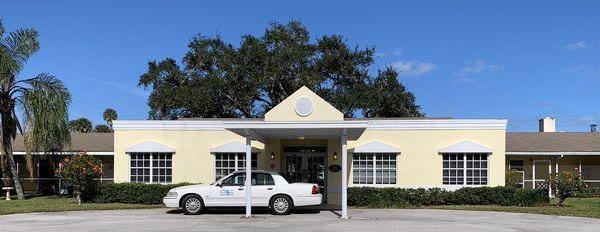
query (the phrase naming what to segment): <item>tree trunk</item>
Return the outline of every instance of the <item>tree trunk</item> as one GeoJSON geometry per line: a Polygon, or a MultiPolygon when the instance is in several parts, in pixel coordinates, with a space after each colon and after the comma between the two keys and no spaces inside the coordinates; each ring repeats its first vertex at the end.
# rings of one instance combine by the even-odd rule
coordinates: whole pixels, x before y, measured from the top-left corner
{"type": "Polygon", "coordinates": [[[6,137],[3,132],[3,135],[2,144],[6,159],[9,170],[12,177],[13,182],[16,193],[19,200],[23,200],[25,199],[24,194],[18,174],[15,160],[12,151],[12,142],[10,136],[8,139],[4,138],[5,136],[6,137]]]}
{"type": "Polygon", "coordinates": [[[24,194],[19,177],[17,171],[16,163],[13,155],[12,146],[12,138],[13,130],[12,128],[13,120],[10,113],[3,112],[1,116],[2,124],[2,147],[10,173],[12,177],[13,182],[16,193],[19,200],[25,200],[24,194]]]}
{"type": "Polygon", "coordinates": [[[75,192],[77,200],[77,203],[80,204],[82,203],[81,198],[81,191],[77,190],[75,192]]]}
{"type": "Polygon", "coordinates": [[[10,175],[9,169],[7,163],[4,153],[3,153],[1,154],[0,155],[0,168],[2,171],[2,173],[1,174],[3,187],[7,187],[11,186],[10,175]]]}
{"type": "Polygon", "coordinates": [[[559,202],[557,203],[557,207],[562,207],[562,203],[563,204],[565,199],[564,199],[561,197],[559,197],[559,202]]]}

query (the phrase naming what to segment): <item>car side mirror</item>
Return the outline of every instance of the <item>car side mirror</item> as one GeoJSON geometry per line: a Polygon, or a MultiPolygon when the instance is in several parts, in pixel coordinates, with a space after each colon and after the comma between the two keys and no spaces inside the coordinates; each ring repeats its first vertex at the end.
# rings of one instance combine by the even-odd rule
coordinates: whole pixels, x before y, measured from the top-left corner
{"type": "Polygon", "coordinates": [[[222,187],[222,183],[216,183],[217,188],[218,187],[222,187]]]}

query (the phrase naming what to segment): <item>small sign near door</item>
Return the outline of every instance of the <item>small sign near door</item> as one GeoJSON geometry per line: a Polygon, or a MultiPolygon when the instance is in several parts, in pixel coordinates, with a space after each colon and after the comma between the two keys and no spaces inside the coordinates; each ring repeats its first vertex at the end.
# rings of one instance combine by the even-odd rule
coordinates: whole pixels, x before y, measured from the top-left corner
{"type": "Polygon", "coordinates": [[[340,169],[342,169],[340,165],[334,164],[329,166],[329,170],[332,172],[338,172],[342,170],[340,169]]]}

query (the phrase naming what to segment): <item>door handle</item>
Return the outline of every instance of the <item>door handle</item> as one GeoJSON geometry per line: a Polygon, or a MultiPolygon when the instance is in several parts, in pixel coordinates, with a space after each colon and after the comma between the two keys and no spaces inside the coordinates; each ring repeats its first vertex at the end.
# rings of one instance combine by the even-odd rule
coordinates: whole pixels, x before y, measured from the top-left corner
{"type": "Polygon", "coordinates": [[[244,190],[244,188],[238,188],[238,190],[244,190]]]}
{"type": "Polygon", "coordinates": [[[273,188],[267,188],[267,190],[273,190],[273,188]]]}

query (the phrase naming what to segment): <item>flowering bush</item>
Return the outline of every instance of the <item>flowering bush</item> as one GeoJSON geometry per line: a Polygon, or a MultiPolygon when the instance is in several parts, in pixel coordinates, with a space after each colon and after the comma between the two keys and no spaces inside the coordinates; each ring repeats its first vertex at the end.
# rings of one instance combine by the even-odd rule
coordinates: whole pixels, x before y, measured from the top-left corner
{"type": "Polygon", "coordinates": [[[84,152],[81,152],[70,158],[66,156],[59,164],[59,168],[55,170],[56,177],[61,178],[64,184],[69,187],[73,188],[75,194],[76,194],[78,203],[81,204],[81,195],[83,191],[92,190],[95,184],[94,179],[100,177],[102,173],[101,162],[97,158],[88,155],[84,152]]]}
{"type": "Polygon", "coordinates": [[[552,188],[555,192],[557,197],[559,198],[559,202],[556,206],[561,206],[565,199],[569,197],[582,196],[587,192],[588,186],[585,184],[584,179],[580,171],[576,168],[572,171],[564,171],[560,173],[552,174],[550,177],[550,183],[552,188]]]}

